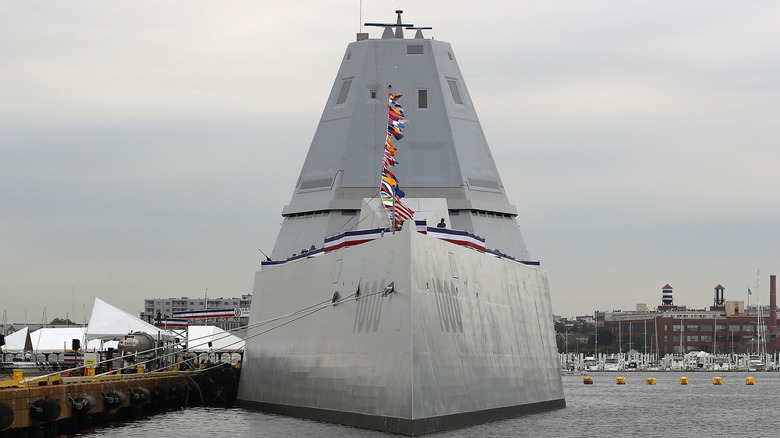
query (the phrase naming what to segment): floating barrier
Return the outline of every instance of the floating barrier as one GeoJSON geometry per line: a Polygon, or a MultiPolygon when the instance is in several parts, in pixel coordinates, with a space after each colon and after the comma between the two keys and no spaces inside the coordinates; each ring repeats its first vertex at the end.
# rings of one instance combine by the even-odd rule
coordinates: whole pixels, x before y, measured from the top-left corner
{"type": "Polygon", "coordinates": [[[56,399],[44,398],[34,401],[30,407],[30,413],[33,419],[37,421],[48,423],[55,421],[59,416],[61,412],[61,408],[59,403],[56,399]]]}
{"type": "Polygon", "coordinates": [[[93,412],[94,412],[97,407],[97,402],[96,398],[87,394],[85,394],[71,401],[72,410],[75,416],[84,416],[93,412]]]}
{"type": "Polygon", "coordinates": [[[626,378],[624,377],[617,377],[616,380],[616,384],[621,385],[627,384],[626,383],[626,378]]]}
{"type": "Polygon", "coordinates": [[[713,380],[713,384],[716,385],[721,385],[722,383],[722,378],[720,377],[714,377],[713,380]]]}
{"type": "Polygon", "coordinates": [[[746,380],[746,385],[754,385],[755,381],[754,377],[747,377],[746,380]]]}
{"type": "Polygon", "coordinates": [[[589,384],[593,384],[593,377],[587,376],[583,378],[583,383],[587,385],[589,384]]]}
{"type": "Polygon", "coordinates": [[[13,408],[7,404],[3,403],[0,403],[0,431],[10,426],[13,422],[15,417],[13,408]]]}
{"type": "Polygon", "coordinates": [[[112,391],[103,394],[104,407],[107,409],[117,409],[125,404],[126,396],[120,391],[112,391]]]}
{"type": "Polygon", "coordinates": [[[649,385],[656,385],[656,379],[652,377],[650,377],[646,379],[646,384],[649,385]]]}
{"type": "Polygon", "coordinates": [[[680,377],[680,385],[688,385],[689,380],[688,377],[680,377]]]}
{"type": "Polygon", "coordinates": [[[145,388],[135,388],[130,391],[130,401],[133,406],[139,406],[143,405],[147,403],[151,400],[151,394],[149,390],[145,388]]]}

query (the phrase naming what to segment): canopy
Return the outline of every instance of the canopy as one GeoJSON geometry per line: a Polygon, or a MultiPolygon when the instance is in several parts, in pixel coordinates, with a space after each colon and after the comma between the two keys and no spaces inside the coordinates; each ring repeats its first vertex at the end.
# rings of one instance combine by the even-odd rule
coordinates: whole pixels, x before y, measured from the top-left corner
{"type": "Polygon", "coordinates": [[[16,353],[24,351],[27,343],[29,331],[29,327],[25,327],[13,333],[6,336],[5,341],[4,351],[11,353],[16,353]]]}
{"type": "Polygon", "coordinates": [[[95,299],[86,335],[88,340],[97,339],[112,339],[117,340],[130,333],[135,332],[142,332],[147,333],[155,339],[171,340],[175,337],[171,332],[161,329],[143,321],[139,318],[134,316],[99,299],[95,299]]]}
{"type": "Polygon", "coordinates": [[[118,349],[118,341],[112,340],[104,341],[100,339],[92,339],[87,342],[87,346],[86,351],[104,351],[109,348],[118,349]]]}
{"type": "Polygon", "coordinates": [[[82,327],[76,327],[72,328],[42,328],[30,333],[30,337],[33,349],[36,353],[41,352],[60,352],[72,349],[72,343],[75,338],[79,341],[80,346],[84,339],[86,328],[82,327]]]}
{"type": "Polygon", "coordinates": [[[188,342],[187,346],[190,351],[197,352],[222,351],[222,352],[233,351],[242,351],[244,347],[245,341],[238,337],[215,326],[188,326],[188,342]],[[211,348],[207,343],[212,342],[211,348]]]}

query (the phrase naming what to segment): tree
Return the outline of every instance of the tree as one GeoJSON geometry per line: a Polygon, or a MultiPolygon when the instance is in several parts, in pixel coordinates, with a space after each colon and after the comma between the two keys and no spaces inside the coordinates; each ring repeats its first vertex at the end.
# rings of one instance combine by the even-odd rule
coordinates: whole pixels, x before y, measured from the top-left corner
{"type": "Polygon", "coordinates": [[[58,317],[53,319],[50,323],[50,325],[77,325],[69,319],[62,319],[58,317]]]}
{"type": "MultiPolygon", "coordinates": [[[[600,330],[596,333],[598,333],[598,343],[599,347],[603,346],[605,347],[611,344],[613,340],[614,336],[610,331],[604,330],[600,330]]],[[[588,340],[589,345],[595,346],[595,334],[591,334],[588,340]]]]}

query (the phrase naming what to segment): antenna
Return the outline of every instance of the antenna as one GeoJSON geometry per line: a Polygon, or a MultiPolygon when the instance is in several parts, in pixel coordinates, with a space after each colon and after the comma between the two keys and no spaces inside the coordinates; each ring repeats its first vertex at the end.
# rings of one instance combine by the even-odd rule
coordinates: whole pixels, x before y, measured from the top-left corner
{"type": "Polygon", "coordinates": [[[385,31],[383,34],[382,38],[388,38],[392,37],[392,33],[390,30],[391,26],[396,28],[394,37],[401,39],[403,38],[403,28],[410,28],[415,26],[412,24],[403,24],[401,20],[401,15],[403,11],[399,9],[394,12],[397,14],[397,23],[364,23],[365,26],[384,27],[385,31]]]}

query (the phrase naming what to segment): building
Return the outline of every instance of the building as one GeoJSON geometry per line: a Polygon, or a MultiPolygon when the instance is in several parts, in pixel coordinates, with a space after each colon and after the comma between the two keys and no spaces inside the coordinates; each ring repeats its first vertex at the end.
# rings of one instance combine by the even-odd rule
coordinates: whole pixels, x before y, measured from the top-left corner
{"type": "Polygon", "coordinates": [[[666,354],[694,351],[703,351],[716,354],[729,353],[751,353],[762,352],[773,353],[780,350],[780,339],[777,335],[776,278],[773,274],[770,278],[770,305],[766,308],[761,308],[752,313],[746,313],[743,301],[725,301],[723,285],[716,286],[713,304],[709,309],[689,309],[685,306],[675,305],[673,301],[673,288],[668,284],[663,287],[661,304],[655,310],[647,311],[644,304],[639,305],[636,311],[596,312],[596,324],[599,330],[608,330],[613,336],[613,347],[618,342],[621,350],[626,351],[632,348],[643,353],[656,353],[662,356],[666,354]]]}
{"type": "Polygon", "coordinates": [[[180,314],[186,312],[194,312],[208,310],[232,310],[232,316],[226,316],[203,318],[189,318],[189,325],[213,325],[227,331],[232,330],[237,330],[248,325],[249,310],[251,306],[252,294],[247,294],[237,298],[188,298],[190,297],[144,299],[144,309],[141,313],[141,319],[153,324],[163,318],[175,318],[180,314]]]}

